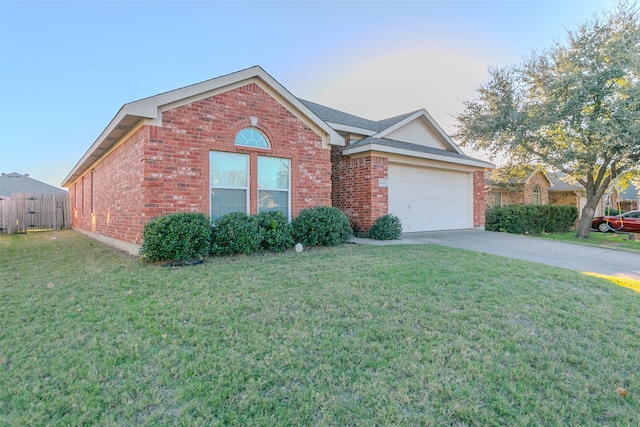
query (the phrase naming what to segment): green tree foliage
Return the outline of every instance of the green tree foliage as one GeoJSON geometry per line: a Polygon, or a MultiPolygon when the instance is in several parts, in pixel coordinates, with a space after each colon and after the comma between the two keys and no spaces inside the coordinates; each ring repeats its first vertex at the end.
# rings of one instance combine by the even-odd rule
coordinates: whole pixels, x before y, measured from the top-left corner
{"type": "Polygon", "coordinates": [[[465,103],[465,110],[458,117],[458,128],[455,136],[465,146],[490,153],[493,157],[504,156],[509,159],[506,169],[515,164],[539,164],[556,171],[562,171],[585,188],[587,199],[576,233],[578,237],[589,237],[591,223],[598,201],[613,182],[639,178],[640,174],[640,18],[637,6],[620,2],[613,11],[596,16],[573,31],[569,31],[566,44],[558,43],[546,51],[533,53],[519,65],[490,69],[490,80],[478,90],[478,98],[465,103]]]}

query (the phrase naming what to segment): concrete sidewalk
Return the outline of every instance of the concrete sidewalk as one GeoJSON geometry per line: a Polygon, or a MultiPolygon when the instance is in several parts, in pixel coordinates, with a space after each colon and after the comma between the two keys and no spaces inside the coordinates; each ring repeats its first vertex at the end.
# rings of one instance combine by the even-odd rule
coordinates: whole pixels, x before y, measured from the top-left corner
{"type": "Polygon", "coordinates": [[[387,241],[380,241],[358,238],[352,238],[353,242],[359,244],[383,245],[394,244],[435,244],[491,254],[545,264],[582,272],[591,272],[640,280],[640,254],[629,252],[561,242],[553,241],[535,237],[477,230],[453,230],[443,231],[408,233],[403,234],[401,240],[387,241]]]}

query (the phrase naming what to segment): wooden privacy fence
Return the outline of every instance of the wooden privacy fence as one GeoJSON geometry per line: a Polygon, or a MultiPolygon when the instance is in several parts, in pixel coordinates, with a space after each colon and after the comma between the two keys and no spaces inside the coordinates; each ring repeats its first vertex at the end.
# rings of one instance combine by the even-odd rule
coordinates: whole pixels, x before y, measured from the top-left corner
{"type": "Polygon", "coordinates": [[[10,197],[0,196],[0,233],[12,234],[16,232],[34,230],[32,231],[66,229],[71,227],[70,203],[68,194],[14,194],[10,197]]]}

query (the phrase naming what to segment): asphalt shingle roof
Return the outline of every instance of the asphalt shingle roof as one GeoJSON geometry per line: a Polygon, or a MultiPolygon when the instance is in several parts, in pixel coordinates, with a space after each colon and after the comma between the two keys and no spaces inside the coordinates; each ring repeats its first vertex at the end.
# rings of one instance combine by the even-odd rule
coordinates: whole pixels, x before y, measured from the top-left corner
{"type": "Polygon", "coordinates": [[[566,177],[566,174],[558,172],[559,173],[547,173],[547,175],[551,181],[552,185],[549,189],[549,191],[567,191],[580,190],[584,188],[578,183],[571,184],[562,179],[562,178],[566,177]]]}
{"type": "Polygon", "coordinates": [[[5,197],[9,197],[13,194],[65,194],[68,192],[61,189],[29,177],[29,176],[14,172],[9,174],[2,173],[0,176],[0,196],[5,197]]]}
{"type": "Polygon", "coordinates": [[[334,123],[365,129],[372,131],[379,132],[390,127],[415,113],[415,111],[401,115],[377,121],[370,120],[347,113],[306,100],[299,99],[302,103],[324,121],[334,123]]]}

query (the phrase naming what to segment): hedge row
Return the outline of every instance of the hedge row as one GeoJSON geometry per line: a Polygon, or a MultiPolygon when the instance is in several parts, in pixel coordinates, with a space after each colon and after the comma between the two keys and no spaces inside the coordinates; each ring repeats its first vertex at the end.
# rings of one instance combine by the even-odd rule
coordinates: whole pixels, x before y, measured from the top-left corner
{"type": "Polygon", "coordinates": [[[486,231],[497,231],[518,234],[533,234],[570,231],[573,228],[578,217],[578,209],[574,206],[542,205],[516,205],[512,206],[497,207],[490,209],[486,212],[485,227],[486,231]]]}
{"type": "Polygon", "coordinates": [[[143,243],[139,252],[145,260],[152,261],[174,260],[181,261],[203,258],[210,254],[217,255],[251,254],[262,251],[284,252],[298,242],[306,246],[330,246],[348,241],[353,233],[346,216],[338,208],[322,207],[304,209],[290,224],[280,212],[264,212],[254,216],[239,212],[223,215],[212,227],[206,215],[199,213],[175,213],[153,219],[143,228],[143,243]]]}

